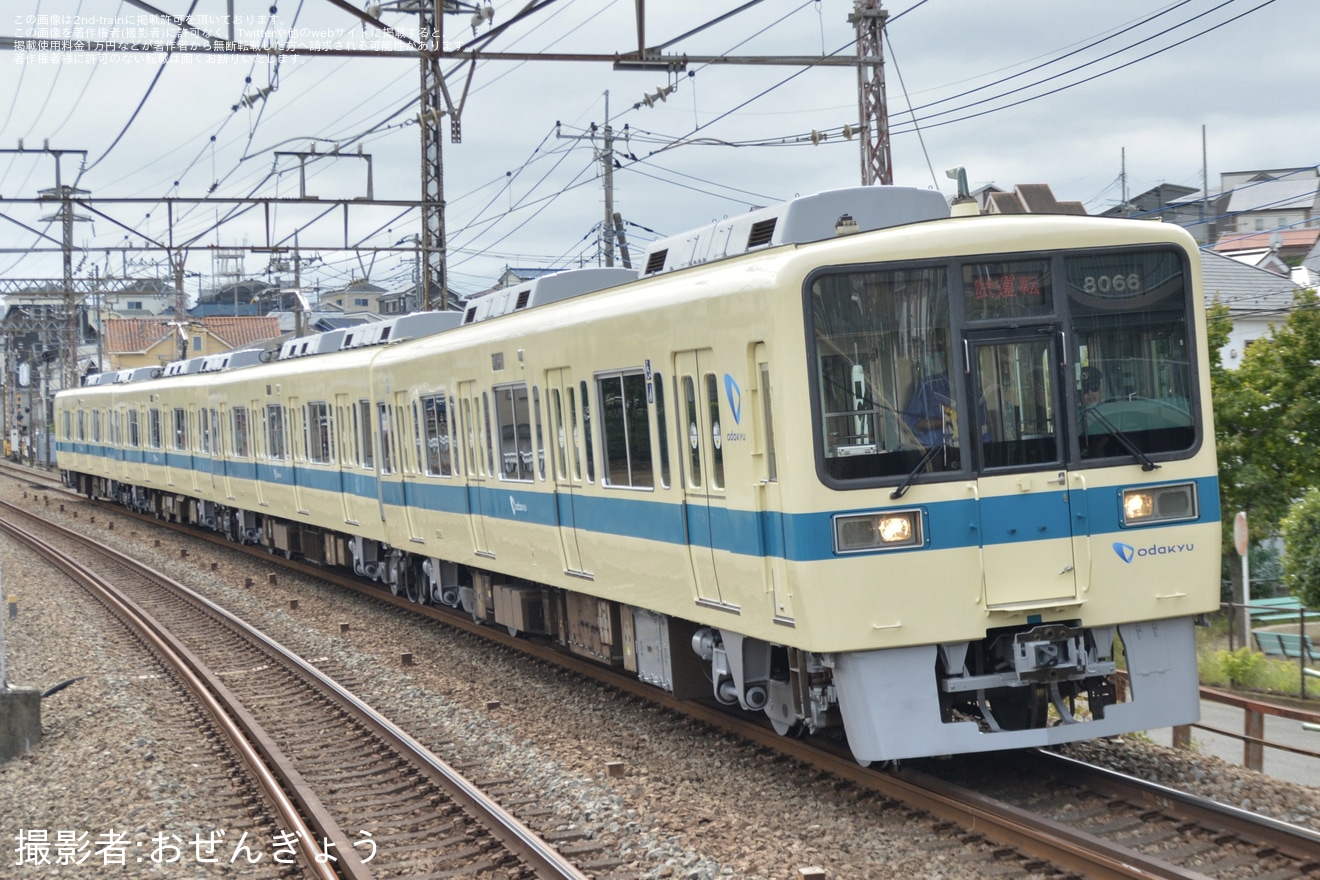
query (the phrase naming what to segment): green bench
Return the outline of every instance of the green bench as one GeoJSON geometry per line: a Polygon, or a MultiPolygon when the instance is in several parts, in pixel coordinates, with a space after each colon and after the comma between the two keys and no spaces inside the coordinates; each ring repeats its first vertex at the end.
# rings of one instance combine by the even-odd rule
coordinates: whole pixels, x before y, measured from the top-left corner
{"type": "Polygon", "coordinates": [[[1286,596],[1252,600],[1247,606],[1252,622],[1259,623],[1291,622],[1298,620],[1300,614],[1308,620],[1320,618],[1320,611],[1306,610],[1298,597],[1286,596]]]}
{"type": "Polygon", "coordinates": [[[1258,647],[1265,655],[1284,659],[1303,659],[1309,662],[1315,662],[1318,655],[1310,637],[1296,634],[1264,631],[1253,632],[1258,647]]]}

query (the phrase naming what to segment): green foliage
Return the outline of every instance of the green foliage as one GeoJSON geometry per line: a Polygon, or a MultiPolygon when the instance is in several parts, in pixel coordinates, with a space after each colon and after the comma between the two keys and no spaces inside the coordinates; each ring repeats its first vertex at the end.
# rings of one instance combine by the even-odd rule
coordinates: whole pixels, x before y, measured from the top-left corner
{"type": "Polygon", "coordinates": [[[1298,596],[1309,607],[1320,607],[1320,489],[1311,488],[1291,508],[1282,525],[1282,529],[1286,550],[1283,562],[1283,575],[1284,583],[1292,594],[1298,596]]]}
{"type": "Polygon", "coordinates": [[[1314,291],[1300,291],[1286,321],[1247,349],[1237,370],[1225,370],[1216,352],[1227,341],[1230,325],[1227,308],[1217,302],[1209,311],[1212,392],[1221,481],[1221,505],[1225,550],[1232,548],[1232,521],[1237,510],[1247,510],[1252,541],[1275,535],[1292,502],[1308,487],[1320,484],[1320,371],[1312,365],[1320,361],[1320,301],[1314,291]]]}
{"type": "Polygon", "coordinates": [[[1253,677],[1260,664],[1264,663],[1265,657],[1249,647],[1244,647],[1232,652],[1225,651],[1219,652],[1221,665],[1229,682],[1235,686],[1245,686],[1253,677]]]}
{"type": "Polygon", "coordinates": [[[1295,662],[1273,660],[1249,647],[1244,647],[1234,651],[1220,650],[1202,651],[1199,658],[1199,671],[1201,684],[1212,687],[1240,688],[1279,694],[1300,695],[1300,672],[1295,662]]]}

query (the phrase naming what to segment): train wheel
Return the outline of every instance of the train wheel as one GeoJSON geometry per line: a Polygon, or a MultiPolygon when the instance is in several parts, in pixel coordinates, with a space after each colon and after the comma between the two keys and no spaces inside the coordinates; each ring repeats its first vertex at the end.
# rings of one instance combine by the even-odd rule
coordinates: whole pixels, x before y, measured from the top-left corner
{"type": "Polygon", "coordinates": [[[778,735],[783,736],[797,738],[801,737],[804,731],[804,727],[800,721],[784,722],[772,718],[770,719],[772,727],[778,735]]]}

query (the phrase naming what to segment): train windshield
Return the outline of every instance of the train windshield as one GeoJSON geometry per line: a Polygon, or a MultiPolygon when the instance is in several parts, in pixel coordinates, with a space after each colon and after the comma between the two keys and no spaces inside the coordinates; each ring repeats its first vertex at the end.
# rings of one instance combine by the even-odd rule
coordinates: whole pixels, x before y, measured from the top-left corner
{"type": "Polygon", "coordinates": [[[950,379],[950,321],[947,268],[938,266],[921,269],[844,273],[821,276],[812,284],[811,303],[816,345],[816,368],[826,471],[837,480],[906,475],[919,466],[924,470],[945,471],[961,468],[961,440],[957,417],[958,384],[950,379]]]}
{"type": "Polygon", "coordinates": [[[1015,259],[966,260],[897,269],[851,270],[819,274],[808,290],[812,334],[819,455],[825,477],[835,481],[899,481],[922,474],[985,472],[1011,468],[1096,466],[1135,460],[1148,467],[1153,456],[1190,451],[1197,441],[1188,280],[1180,250],[1109,249],[1092,253],[1026,255],[1015,259]]]}
{"type": "Polygon", "coordinates": [[[1075,399],[1078,453],[1082,460],[1178,452],[1192,447],[1196,438],[1193,398],[1193,363],[1187,307],[1186,282],[1181,259],[1171,251],[1095,255],[1066,259],[1065,272],[1071,327],[1071,378],[1075,399]]]}

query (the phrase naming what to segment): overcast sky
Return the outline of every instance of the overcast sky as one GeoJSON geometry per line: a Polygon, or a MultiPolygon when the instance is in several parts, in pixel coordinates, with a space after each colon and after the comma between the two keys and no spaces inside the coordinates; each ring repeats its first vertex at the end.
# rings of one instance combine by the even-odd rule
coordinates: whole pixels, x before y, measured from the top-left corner
{"type": "MultiPolygon", "coordinates": [[[[954,192],[944,169],[965,165],[972,186],[1049,183],[1059,198],[1080,200],[1097,213],[1121,200],[1124,151],[1129,195],[1165,182],[1201,187],[1203,125],[1211,189],[1222,172],[1320,163],[1320,122],[1312,93],[1320,78],[1320,4],[1312,0],[999,0],[886,0],[889,17],[886,69],[895,183],[954,192]]],[[[859,147],[837,133],[858,120],[856,69],[694,64],[685,73],[614,71],[609,64],[494,60],[478,63],[462,113],[462,143],[453,144],[443,121],[450,285],[464,294],[490,287],[504,267],[594,264],[604,198],[587,126],[608,122],[619,132],[614,208],[623,215],[635,254],[650,240],[796,195],[860,183],[859,147]],[[674,90],[652,108],[640,101],[666,85],[674,90]],[[804,139],[814,130],[829,135],[819,146],[804,139]]],[[[236,56],[178,55],[162,67],[160,55],[5,51],[0,51],[0,149],[86,150],[63,158],[60,178],[101,198],[293,196],[299,192],[298,162],[275,152],[326,151],[336,143],[370,154],[376,199],[419,198],[418,63],[410,59],[287,58],[277,66],[236,56]]],[[[342,213],[319,220],[308,207],[251,212],[214,228],[232,204],[176,209],[173,242],[261,247],[268,227],[281,242],[299,227],[308,284],[333,288],[363,276],[391,290],[411,283],[412,257],[370,252],[416,235],[419,216],[381,208],[350,211],[347,238],[357,253],[329,250],[346,239],[342,213]]],[[[852,55],[851,0],[765,0],[664,50],[695,55],[852,55]]],[[[636,49],[634,0],[559,0],[491,41],[491,51],[608,54],[636,49]]],[[[90,40],[173,40],[176,30],[124,0],[4,0],[0,36],[65,37],[78,25],[90,40]]],[[[348,41],[388,49],[403,48],[324,0],[235,0],[240,43],[309,46],[348,41]]],[[[108,205],[75,229],[77,274],[152,274],[163,253],[107,254],[104,249],[170,239],[165,203],[108,205]]],[[[35,229],[59,238],[46,209],[4,202],[0,221],[0,278],[58,277],[59,256],[15,253],[39,242],[35,229]]],[[[645,21],[647,45],[664,44],[744,4],[730,0],[652,0],[645,21]]],[[[31,198],[56,182],[51,155],[0,153],[0,197],[31,198]]],[[[331,199],[366,195],[366,161],[340,158],[307,166],[307,193],[331,199]]],[[[226,0],[153,0],[153,5],[223,37],[226,0]]],[[[213,261],[200,249],[188,256],[189,285],[209,284],[213,261]]],[[[472,38],[469,14],[445,16],[451,44],[472,38]]],[[[526,1],[494,0],[494,25],[509,20],[526,1]]],[[[416,15],[384,12],[384,23],[414,31],[416,15]]],[[[267,269],[268,256],[250,252],[244,267],[253,276],[267,269]]],[[[466,87],[462,69],[446,80],[456,100],[466,87]]]]}

